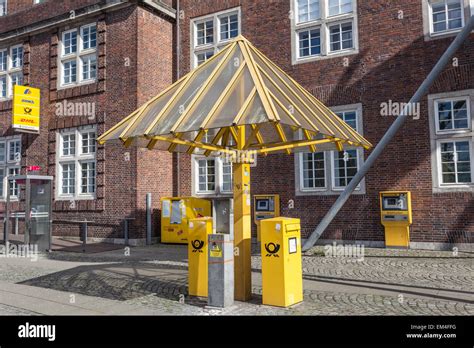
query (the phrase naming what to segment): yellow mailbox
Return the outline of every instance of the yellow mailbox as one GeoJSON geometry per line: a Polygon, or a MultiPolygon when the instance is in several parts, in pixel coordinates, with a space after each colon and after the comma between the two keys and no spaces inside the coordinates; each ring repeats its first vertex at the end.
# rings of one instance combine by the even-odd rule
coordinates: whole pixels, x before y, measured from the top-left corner
{"type": "Polygon", "coordinates": [[[284,307],[288,307],[292,305],[303,301],[302,258],[301,251],[300,220],[291,218],[281,217],[266,219],[261,221],[262,235],[261,249],[262,265],[262,280],[263,304],[284,307]]]}
{"type": "Polygon", "coordinates": [[[190,296],[207,297],[208,295],[208,235],[212,234],[213,228],[212,221],[212,217],[206,217],[204,218],[193,219],[189,220],[188,265],[188,291],[190,296]]]}
{"type": "Polygon", "coordinates": [[[161,237],[161,242],[167,244],[165,243],[187,244],[188,238],[188,224],[190,219],[211,216],[211,202],[207,200],[191,197],[175,197],[171,198],[162,198],[161,237]]]}
{"type": "Polygon", "coordinates": [[[280,199],[279,195],[254,195],[254,206],[253,204],[254,212],[254,222],[257,226],[257,241],[261,241],[261,225],[260,223],[262,220],[281,216],[280,215],[280,199]]]}
{"type": "Polygon", "coordinates": [[[381,223],[385,228],[385,243],[386,247],[397,247],[408,248],[410,241],[410,226],[412,222],[411,192],[407,191],[389,191],[387,192],[380,192],[381,223]]]}

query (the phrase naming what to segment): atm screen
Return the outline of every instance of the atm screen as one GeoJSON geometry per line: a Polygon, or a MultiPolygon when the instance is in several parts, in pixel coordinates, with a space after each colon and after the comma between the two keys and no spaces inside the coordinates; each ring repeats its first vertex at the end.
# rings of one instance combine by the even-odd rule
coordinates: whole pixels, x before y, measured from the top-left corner
{"type": "Polygon", "coordinates": [[[267,212],[268,212],[270,207],[269,206],[269,200],[267,199],[257,199],[256,202],[256,210],[260,212],[264,211],[267,212]]]}
{"type": "Polygon", "coordinates": [[[406,195],[402,194],[398,196],[393,196],[383,197],[382,200],[383,206],[383,210],[401,211],[405,211],[408,210],[407,203],[407,199],[406,195]]]}

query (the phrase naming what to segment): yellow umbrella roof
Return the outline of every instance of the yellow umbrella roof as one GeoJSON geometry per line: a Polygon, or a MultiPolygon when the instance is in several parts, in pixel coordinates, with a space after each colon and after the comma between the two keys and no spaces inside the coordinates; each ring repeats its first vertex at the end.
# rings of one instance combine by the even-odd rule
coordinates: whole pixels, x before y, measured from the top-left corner
{"type": "Polygon", "coordinates": [[[102,143],[119,139],[127,146],[134,145],[177,152],[195,153],[199,148],[206,151],[206,155],[236,147],[236,126],[245,126],[247,136],[243,148],[264,153],[295,150],[314,151],[333,149],[341,150],[346,146],[361,146],[369,149],[372,145],[259,51],[243,36],[239,36],[213,57],[186,75],[124,119],[97,139],[102,143]]]}

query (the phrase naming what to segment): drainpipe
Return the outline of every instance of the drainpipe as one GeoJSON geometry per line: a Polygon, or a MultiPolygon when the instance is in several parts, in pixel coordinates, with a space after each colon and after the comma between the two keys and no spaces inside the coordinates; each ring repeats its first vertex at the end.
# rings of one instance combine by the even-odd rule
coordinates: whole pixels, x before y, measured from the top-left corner
{"type": "Polygon", "coordinates": [[[339,197],[320,223],[307,240],[303,247],[303,251],[306,251],[313,247],[319,238],[326,229],[349,198],[352,193],[365,176],[369,170],[374,164],[377,159],[382,153],[385,148],[391,141],[405,122],[407,118],[407,112],[412,105],[420,102],[422,98],[429,90],[432,85],[449,62],[451,58],[468,37],[474,26],[474,16],[471,16],[465,27],[457,36],[439,60],[428,76],[423,82],[402,112],[393,123],[363,165],[349,184],[339,197]]]}

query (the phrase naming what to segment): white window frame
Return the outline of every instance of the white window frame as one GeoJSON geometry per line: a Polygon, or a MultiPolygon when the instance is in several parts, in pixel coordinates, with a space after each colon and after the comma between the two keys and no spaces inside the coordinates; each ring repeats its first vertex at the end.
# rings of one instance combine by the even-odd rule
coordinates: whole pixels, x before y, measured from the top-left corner
{"type": "MultiPolygon", "coordinates": [[[[2,169],[4,174],[3,177],[0,177],[0,180],[2,180],[3,186],[3,192],[0,192],[0,200],[5,201],[6,199],[6,195],[7,191],[6,191],[9,187],[7,180],[8,170],[12,168],[18,168],[21,172],[21,163],[22,141],[22,136],[11,136],[9,137],[0,138],[0,143],[5,145],[4,152],[4,160],[0,162],[0,169],[2,169]],[[19,150],[20,156],[19,160],[14,159],[13,161],[9,159],[10,146],[9,145],[13,142],[19,142],[20,146],[19,150]]],[[[10,201],[17,201],[19,197],[15,196],[10,196],[10,201]]]]}
{"type": "MultiPolygon", "coordinates": [[[[336,183],[336,176],[335,172],[336,168],[335,163],[335,155],[337,151],[331,151],[331,167],[330,169],[331,173],[331,177],[332,191],[342,191],[347,187],[345,186],[337,186],[336,183]]],[[[349,148],[346,150],[354,150],[356,151],[357,161],[357,171],[360,169],[363,163],[363,159],[364,153],[363,149],[357,148],[349,148]]],[[[360,191],[361,187],[360,183],[356,188],[355,191],[360,191]]]]}
{"type": "Polygon", "coordinates": [[[1,4],[4,6],[0,9],[2,9],[2,12],[0,12],[0,17],[5,16],[8,14],[8,1],[6,0],[0,0],[0,4],[1,4]]]}
{"type": "Polygon", "coordinates": [[[97,82],[98,74],[98,40],[97,23],[90,23],[80,27],[63,31],[61,34],[61,39],[59,43],[58,66],[58,88],[61,89],[93,83],[97,82]],[[83,59],[90,56],[95,56],[96,60],[96,74],[95,78],[83,79],[83,59]],[[83,49],[83,33],[85,28],[90,28],[95,26],[96,30],[96,46],[92,48],[83,49]],[[76,61],[76,81],[66,83],[64,82],[65,70],[64,64],[72,61],[76,61]],[[64,43],[65,39],[65,34],[74,33],[75,32],[77,36],[76,45],[76,52],[65,54],[65,47],[64,43]]]}
{"type": "MultiPolygon", "coordinates": [[[[326,195],[339,195],[346,187],[339,187],[335,185],[335,172],[334,157],[336,150],[327,150],[325,153],[325,188],[308,188],[304,187],[303,167],[303,153],[298,153],[295,157],[295,192],[297,196],[326,195]]],[[[354,104],[331,107],[331,109],[334,113],[347,112],[356,112],[356,128],[357,132],[363,135],[363,118],[362,103],[354,104]]],[[[347,150],[357,150],[357,161],[358,169],[360,169],[364,162],[364,149],[356,147],[347,147],[347,150]]],[[[366,194],[366,189],[365,178],[357,187],[353,194],[366,194]]]]}
{"type": "Polygon", "coordinates": [[[225,159],[218,157],[207,157],[200,155],[192,155],[192,187],[193,195],[204,197],[229,197],[233,195],[232,184],[231,186],[231,190],[228,191],[223,189],[223,166],[225,159]],[[199,161],[204,159],[211,159],[215,160],[215,190],[211,191],[201,191],[199,188],[199,161]]]}
{"type": "Polygon", "coordinates": [[[431,155],[432,183],[432,189],[433,193],[459,192],[470,192],[474,193],[474,131],[473,127],[474,121],[474,89],[433,94],[428,96],[428,108],[430,131],[431,155]],[[471,167],[471,177],[472,183],[448,184],[443,184],[440,143],[445,142],[456,142],[459,141],[469,141],[470,145],[471,167]],[[438,110],[437,106],[438,102],[447,101],[463,100],[467,98],[468,119],[469,129],[453,130],[447,130],[439,131],[439,125],[438,110]]]}
{"type": "Polygon", "coordinates": [[[298,154],[297,156],[300,163],[300,169],[296,171],[299,173],[300,181],[300,188],[299,188],[301,192],[324,192],[328,191],[328,173],[327,162],[328,152],[326,151],[322,151],[323,155],[324,169],[324,183],[325,183],[324,187],[317,187],[313,188],[307,187],[304,186],[304,155],[302,154],[298,154]]]}
{"type": "Polygon", "coordinates": [[[453,29],[440,32],[434,32],[434,28],[433,23],[431,0],[422,0],[423,20],[423,28],[425,41],[453,36],[460,32],[465,25],[467,20],[474,12],[474,0],[460,0],[463,8],[462,25],[460,28],[453,29]]]}
{"type": "Polygon", "coordinates": [[[439,99],[435,100],[435,106],[436,128],[436,133],[439,134],[467,133],[471,132],[472,128],[472,122],[469,116],[471,114],[470,103],[470,96],[465,97],[449,98],[439,99]],[[444,102],[452,102],[461,101],[466,100],[467,111],[467,115],[468,127],[466,128],[446,130],[441,130],[439,127],[439,121],[440,123],[438,104],[444,102]]]}
{"type": "Polygon", "coordinates": [[[220,22],[221,18],[233,15],[237,15],[238,19],[238,35],[242,34],[241,8],[238,7],[233,8],[196,18],[191,21],[190,30],[190,37],[191,67],[194,68],[198,66],[198,62],[197,55],[202,53],[213,52],[215,56],[224,46],[230,42],[233,38],[222,40],[220,30],[220,22]],[[214,34],[213,32],[214,42],[211,44],[197,45],[197,25],[204,22],[211,21],[213,21],[214,34]]]}
{"type": "Polygon", "coordinates": [[[312,20],[299,23],[298,20],[299,15],[298,10],[297,0],[290,0],[292,13],[291,20],[292,65],[300,64],[318,60],[351,55],[359,53],[358,29],[357,0],[353,0],[352,7],[352,12],[329,16],[329,0],[320,0],[320,19],[312,20]],[[341,50],[331,51],[330,34],[329,26],[347,23],[352,23],[352,35],[353,47],[348,49],[342,49],[342,42],[341,45],[341,50]],[[320,54],[301,57],[300,54],[299,33],[306,30],[319,29],[320,31],[321,50],[320,54]]]}
{"type": "MultiPolygon", "coordinates": [[[[438,172],[439,184],[441,188],[450,188],[463,187],[468,188],[474,184],[474,165],[473,154],[474,148],[472,138],[445,138],[436,140],[436,155],[438,159],[437,164],[438,168],[438,172]],[[455,143],[458,142],[468,142],[469,146],[470,154],[470,165],[471,179],[471,183],[448,183],[446,184],[442,182],[443,178],[441,155],[441,144],[446,143],[455,143]]],[[[456,177],[456,181],[458,180],[457,176],[457,172],[455,172],[456,177]]]]}
{"type": "Polygon", "coordinates": [[[95,132],[97,137],[97,128],[94,124],[89,126],[85,126],[60,130],[56,134],[56,185],[55,196],[56,200],[91,200],[96,199],[97,187],[97,145],[95,148],[95,153],[82,153],[82,138],[83,134],[88,133],[95,132]],[[82,164],[87,162],[95,162],[95,187],[93,193],[81,193],[82,183],[82,164]],[[62,191],[63,168],[62,167],[63,164],[75,164],[75,190],[74,194],[64,193],[62,191]],[[63,155],[63,140],[65,135],[71,135],[75,134],[75,151],[74,155],[63,155]]]}
{"type": "Polygon", "coordinates": [[[6,63],[6,71],[0,71],[0,78],[6,77],[6,95],[4,98],[0,93],[0,101],[11,99],[13,96],[13,84],[14,76],[21,75],[21,84],[24,83],[23,79],[24,51],[23,44],[19,44],[8,47],[2,48],[1,47],[0,52],[6,53],[7,58],[6,63]],[[18,48],[22,48],[22,56],[21,63],[22,63],[20,67],[13,67],[13,50],[18,48]]]}

